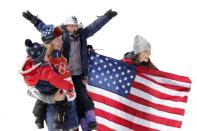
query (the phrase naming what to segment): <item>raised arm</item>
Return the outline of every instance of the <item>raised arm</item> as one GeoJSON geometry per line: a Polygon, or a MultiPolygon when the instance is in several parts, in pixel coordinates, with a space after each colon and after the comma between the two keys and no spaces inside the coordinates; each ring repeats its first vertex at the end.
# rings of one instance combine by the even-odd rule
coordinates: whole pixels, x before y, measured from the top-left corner
{"type": "Polygon", "coordinates": [[[34,15],[29,11],[24,12],[22,13],[23,17],[29,21],[35,26],[38,31],[41,31],[42,29],[46,24],[39,18],[37,18],[39,17],[34,15]]]}
{"type": "Polygon", "coordinates": [[[99,30],[110,20],[117,15],[117,12],[116,11],[112,11],[111,9],[107,11],[103,16],[99,16],[95,21],[86,27],[84,28],[86,36],[86,38],[87,38],[93,35],[99,30]]]}

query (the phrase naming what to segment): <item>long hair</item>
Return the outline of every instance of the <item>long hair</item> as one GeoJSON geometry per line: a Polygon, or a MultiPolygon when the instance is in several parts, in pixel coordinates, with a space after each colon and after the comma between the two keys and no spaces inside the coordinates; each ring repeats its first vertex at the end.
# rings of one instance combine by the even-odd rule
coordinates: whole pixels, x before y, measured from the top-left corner
{"type": "Polygon", "coordinates": [[[47,49],[46,53],[47,57],[47,58],[51,58],[53,56],[51,55],[53,50],[54,50],[51,43],[47,43],[49,44],[45,44],[45,45],[47,49]]]}
{"type": "Polygon", "coordinates": [[[149,57],[148,62],[140,62],[139,59],[139,52],[138,54],[134,54],[134,53],[132,50],[131,52],[127,52],[124,56],[124,58],[132,59],[135,65],[138,66],[143,66],[151,68],[158,70],[158,69],[151,61],[149,57]]]}
{"type": "Polygon", "coordinates": [[[135,55],[133,59],[134,63],[138,66],[143,66],[151,68],[158,70],[158,68],[151,62],[150,58],[148,58],[148,62],[140,62],[139,59],[139,54],[135,55]]]}

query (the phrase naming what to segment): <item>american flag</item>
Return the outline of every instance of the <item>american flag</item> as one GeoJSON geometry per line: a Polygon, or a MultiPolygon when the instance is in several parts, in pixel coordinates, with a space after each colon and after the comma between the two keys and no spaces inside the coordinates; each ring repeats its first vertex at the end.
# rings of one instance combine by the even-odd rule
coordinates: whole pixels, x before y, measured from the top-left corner
{"type": "Polygon", "coordinates": [[[91,51],[89,61],[88,87],[88,92],[94,102],[96,111],[96,116],[98,124],[98,131],[110,131],[114,130],[119,131],[153,131],[157,130],[168,131],[172,131],[181,128],[182,123],[189,91],[191,83],[190,79],[187,77],[181,76],[152,69],[143,67],[136,67],[133,65],[129,65],[121,61],[111,58],[103,56],[91,51]]]}

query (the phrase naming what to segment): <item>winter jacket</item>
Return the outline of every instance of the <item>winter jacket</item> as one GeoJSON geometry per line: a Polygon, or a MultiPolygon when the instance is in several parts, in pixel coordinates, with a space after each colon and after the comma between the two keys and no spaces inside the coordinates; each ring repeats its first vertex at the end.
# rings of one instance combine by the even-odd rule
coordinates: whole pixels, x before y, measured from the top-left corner
{"type": "MultiPolygon", "coordinates": [[[[79,33],[81,48],[81,53],[80,51],[81,57],[82,71],[82,75],[85,77],[87,77],[88,73],[88,57],[87,42],[87,38],[91,37],[93,35],[99,30],[111,19],[104,15],[99,17],[98,17],[93,23],[84,28],[79,28],[78,33],[79,33]]],[[[70,46],[70,41],[69,34],[63,26],[61,26],[61,28],[63,31],[63,43],[64,41],[63,48],[63,54],[69,62],[70,46]]],[[[35,26],[40,32],[45,24],[42,20],[38,20],[41,21],[36,25],[35,26]]]]}
{"type": "Polygon", "coordinates": [[[61,89],[68,90],[72,91],[73,89],[73,85],[71,82],[67,81],[65,81],[63,77],[55,71],[54,70],[52,66],[48,63],[39,63],[35,65],[34,66],[31,60],[32,59],[27,59],[25,63],[20,72],[24,78],[25,81],[28,86],[33,87],[34,87],[39,90],[39,92],[50,95],[54,94],[57,90],[57,88],[61,89]]]}
{"type": "Polygon", "coordinates": [[[54,57],[49,58],[49,62],[57,69],[59,74],[65,79],[70,80],[72,84],[71,75],[71,74],[69,70],[69,64],[68,64],[66,59],[62,55],[58,58],[54,58],[54,57]]]}
{"type": "MultiPolygon", "coordinates": [[[[82,75],[85,77],[87,77],[88,73],[88,55],[87,42],[87,38],[91,37],[93,35],[99,30],[110,20],[107,16],[103,15],[103,16],[98,17],[98,19],[96,20],[91,24],[84,28],[79,28],[78,32],[80,37],[81,51],[81,55],[82,71],[82,75]]],[[[70,41],[68,32],[65,30],[64,29],[63,38],[64,43],[63,47],[64,51],[63,49],[63,54],[68,60],[69,62],[70,46],[70,41]]]]}

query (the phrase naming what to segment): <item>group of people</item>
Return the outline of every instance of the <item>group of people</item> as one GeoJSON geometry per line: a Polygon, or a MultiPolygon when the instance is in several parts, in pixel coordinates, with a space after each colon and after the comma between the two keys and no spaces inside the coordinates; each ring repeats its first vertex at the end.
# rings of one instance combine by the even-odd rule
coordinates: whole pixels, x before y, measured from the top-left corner
{"type": "MultiPolygon", "coordinates": [[[[38,128],[44,128],[44,122],[45,120],[49,131],[77,131],[80,124],[83,131],[95,130],[97,126],[94,104],[87,92],[86,86],[88,77],[88,51],[93,50],[92,47],[87,45],[87,39],[93,35],[114,17],[118,14],[116,11],[109,10],[104,15],[100,16],[91,24],[84,28],[78,23],[77,17],[73,16],[67,18],[63,24],[59,26],[55,26],[52,24],[46,24],[39,18],[28,11],[23,12],[23,17],[32,23],[41,34],[41,38],[44,44],[40,44],[29,39],[24,40],[28,56],[20,71],[28,87],[28,95],[37,99],[33,111],[33,113],[36,119],[35,122],[38,128]]],[[[150,43],[140,36],[136,36],[134,42],[133,51],[127,52],[122,60],[124,62],[138,66],[144,66],[157,69],[150,60],[151,48],[150,43]]]]}

